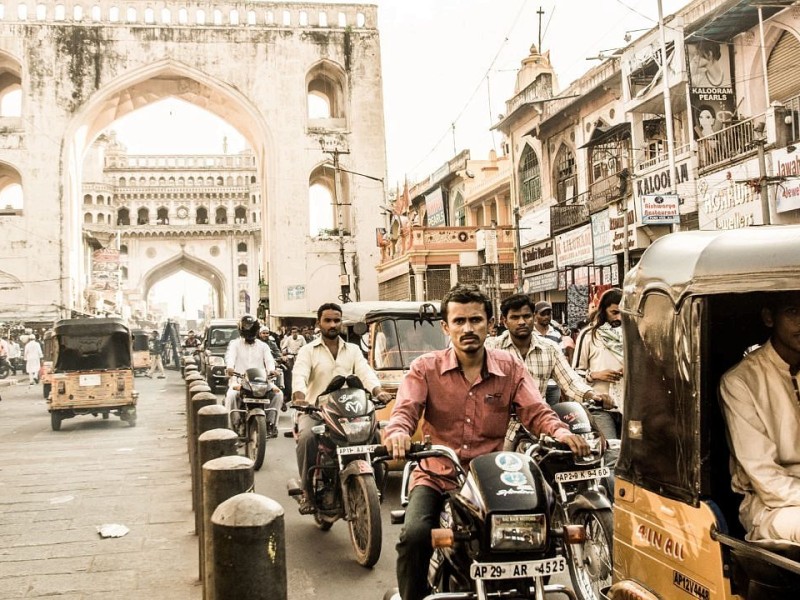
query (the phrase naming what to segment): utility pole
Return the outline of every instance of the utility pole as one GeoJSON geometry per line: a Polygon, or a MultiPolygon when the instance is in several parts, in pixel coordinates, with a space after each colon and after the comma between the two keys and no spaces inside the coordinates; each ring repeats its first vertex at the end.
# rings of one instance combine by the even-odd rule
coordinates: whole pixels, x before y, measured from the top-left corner
{"type": "Polygon", "coordinates": [[[349,154],[349,151],[340,149],[338,145],[334,144],[332,149],[326,149],[326,145],[325,140],[319,140],[324,153],[331,154],[333,159],[334,179],[334,204],[336,208],[336,213],[339,247],[340,276],[339,277],[341,293],[339,299],[344,303],[351,302],[350,293],[351,289],[350,282],[350,277],[347,270],[345,255],[344,232],[344,219],[341,186],[341,171],[339,158],[341,154],[349,154]]]}

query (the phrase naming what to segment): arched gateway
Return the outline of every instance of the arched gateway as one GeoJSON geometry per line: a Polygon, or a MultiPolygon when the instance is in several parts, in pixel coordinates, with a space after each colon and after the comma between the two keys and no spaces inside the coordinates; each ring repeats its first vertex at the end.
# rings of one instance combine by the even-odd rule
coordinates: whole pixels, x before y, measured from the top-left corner
{"type": "MultiPolygon", "coordinates": [[[[346,172],[385,176],[385,148],[377,14],[375,6],[265,3],[159,2],[158,7],[107,0],[89,4],[76,0],[52,2],[0,0],[0,94],[21,89],[21,114],[0,117],[4,181],[21,184],[23,201],[11,210],[0,209],[0,251],[5,258],[2,270],[21,284],[7,291],[0,307],[0,319],[44,320],[87,308],[100,263],[111,260],[121,238],[139,241],[129,244],[124,276],[136,261],[141,295],[160,279],[182,269],[208,280],[216,292],[219,316],[232,316],[240,307],[238,295],[256,299],[267,289],[272,314],[306,312],[339,293],[339,238],[309,235],[309,188],[330,165],[329,148],[342,148],[341,210],[331,209],[344,232],[345,260],[357,294],[364,299],[377,297],[375,229],[381,225],[382,185],[346,172]],[[253,150],[249,157],[254,175],[241,181],[214,163],[186,178],[170,180],[170,170],[190,172],[189,165],[169,164],[170,157],[160,157],[145,180],[111,182],[107,161],[102,180],[87,175],[87,154],[99,133],[119,118],[143,106],[170,97],[186,100],[219,116],[240,131],[253,150]],[[197,252],[195,242],[223,225],[227,228],[219,249],[237,259],[224,266],[197,252]],[[244,202],[225,196],[202,203],[190,198],[199,185],[243,194],[244,202]],[[152,187],[165,189],[185,203],[161,204],[152,187]],[[152,249],[157,241],[156,258],[138,254],[152,249]],[[120,193],[131,182],[136,193],[120,193]],[[223,212],[227,223],[215,222],[223,212]],[[260,273],[266,286],[258,286],[260,273]]],[[[146,171],[147,165],[127,165],[117,169],[146,171]]]]}

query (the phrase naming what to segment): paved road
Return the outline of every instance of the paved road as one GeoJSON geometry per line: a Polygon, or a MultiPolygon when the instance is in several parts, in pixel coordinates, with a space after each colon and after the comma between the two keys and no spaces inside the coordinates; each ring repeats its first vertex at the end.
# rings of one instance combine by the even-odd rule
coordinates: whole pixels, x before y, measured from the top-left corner
{"type": "Polygon", "coordinates": [[[0,525],[0,599],[56,597],[65,600],[140,600],[144,599],[199,600],[202,594],[197,578],[196,539],[193,533],[189,473],[184,434],[183,397],[185,385],[174,371],[166,380],[135,379],[141,392],[137,427],[133,428],[113,416],[107,421],[87,415],[64,421],[60,432],[53,432],[40,386],[0,387],[0,525]],[[104,524],[122,524],[131,530],[125,537],[101,539],[96,528],[104,524]]]}

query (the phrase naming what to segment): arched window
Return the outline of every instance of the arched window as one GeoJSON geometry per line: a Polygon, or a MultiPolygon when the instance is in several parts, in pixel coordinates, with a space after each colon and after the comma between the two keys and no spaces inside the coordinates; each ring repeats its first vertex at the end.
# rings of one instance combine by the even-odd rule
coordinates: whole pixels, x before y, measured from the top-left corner
{"type": "Polygon", "coordinates": [[[130,214],[128,208],[122,207],[117,212],[117,225],[123,225],[127,226],[130,225],[130,214]]]}
{"type": "Polygon", "coordinates": [[[168,208],[164,207],[157,208],[157,224],[165,224],[163,225],[169,224],[168,208]]]}
{"type": "Polygon", "coordinates": [[[522,206],[531,204],[541,199],[541,176],[539,162],[535,152],[530,146],[526,145],[521,158],[519,170],[520,192],[520,202],[522,206]]]}
{"type": "MultiPolygon", "coordinates": [[[[312,237],[338,234],[338,216],[335,209],[334,200],[334,174],[333,169],[324,164],[313,171],[309,180],[309,233],[312,237]]],[[[347,198],[350,198],[349,185],[349,179],[343,172],[340,179],[342,222],[345,235],[350,235],[351,215],[347,198]]]]}
{"type": "Polygon", "coordinates": [[[0,214],[8,215],[9,214],[21,214],[24,205],[24,201],[21,184],[17,183],[19,180],[19,174],[9,169],[0,168],[0,181],[6,178],[15,182],[5,185],[0,191],[0,214]]]}
{"type": "Polygon", "coordinates": [[[228,220],[227,219],[227,210],[223,207],[217,207],[215,214],[215,224],[227,224],[228,220]]]}
{"type": "Polygon", "coordinates": [[[241,277],[247,277],[248,272],[248,268],[246,264],[240,264],[238,267],[238,276],[241,277]]]}
{"type": "Polygon", "coordinates": [[[2,64],[0,64],[0,117],[20,117],[22,114],[22,104],[21,65],[10,59],[2,59],[2,64]]]}
{"type": "Polygon", "coordinates": [[[87,212],[84,216],[84,222],[85,224],[89,224],[93,223],[93,217],[91,213],[87,212]]]}
{"type": "Polygon", "coordinates": [[[247,216],[246,209],[243,207],[239,206],[235,208],[235,223],[239,224],[243,224],[247,222],[247,216]]]}
{"type": "Polygon", "coordinates": [[[343,69],[331,61],[325,60],[318,64],[310,70],[306,78],[307,86],[307,110],[309,119],[345,118],[345,84],[346,76],[343,69]]]}
{"type": "Polygon", "coordinates": [[[216,185],[221,186],[225,185],[224,184],[224,179],[222,176],[218,176],[216,179],[216,185]]]}
{"type": "Polygon", "coordinates": [[[97,204],[102,205],[106,204],[105,203],[105,199],[103,195],[98,195],[97,198],[97,204]]]}
{"type": "Polygon", "coordinates": [[[137,225],[145,225],[149,224],[149,209],[142,207],[137,212],[137,225]]]}
{"type": "Polygon", "coordinates": [[[237,251],[241,253],[247,252],[247,244],[244,242],[239,242],[237,245],[237,251]]]}
{"type": "Polygon", "coordinates": [[[128,278],[128,268],[124,266],[123,265],[120,269],[120,276],[122,280],[126,281],[128,278]]]}
{"type": "Polygon", "coordinates": [[[85,194],[83,198],[83,203],[89,205],[93,204],[92,200],[92,196],[89,194],[85,194]]]}
{"type": "Polygon", "coordinates": [[[190,176],[187,180],[187,185],[190,186],[194,186],[195,182],[194,177],[190,176]]]}
{"type": "Polygon", "coordinates": [[[120,255],[127,255],[128,253],[128,246],[125,244],[121,244],[119,250],[120,255]]]}
{"type": "Polygon", "coordinates": [[[463,195],[457,191],[453,205],[453,226],[458,227],[462,227],[466,226],[466,214],[463,195]]]}
{"type": "Polygon", "coordinates": [[[556,198],[559,203],[563,203],[574,199],[577,195],[577,189],[576,166],[574,156],[570,149],[566,145],[562,144],[556,156],[554,176],[556,193],[556,198]]]}
{"type": "Polygon", "coordinates": [[[204,207],[199,207],[196,212],[196,224],[208,224],[209,220],[208,214],[208,210],[204,207]]]}

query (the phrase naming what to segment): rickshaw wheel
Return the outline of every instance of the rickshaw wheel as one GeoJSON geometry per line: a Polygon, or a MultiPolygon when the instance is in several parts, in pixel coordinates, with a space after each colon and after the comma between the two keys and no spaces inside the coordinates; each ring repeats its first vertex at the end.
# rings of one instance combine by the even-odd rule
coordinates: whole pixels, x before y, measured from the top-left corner
{"type": "Polygon", "coordinates": [[[51,414],[51,427],[53,431],[60,431],[61,427],[61,423],[62,419],[60,414],[54,411],[49,414],[51,414]]]}

